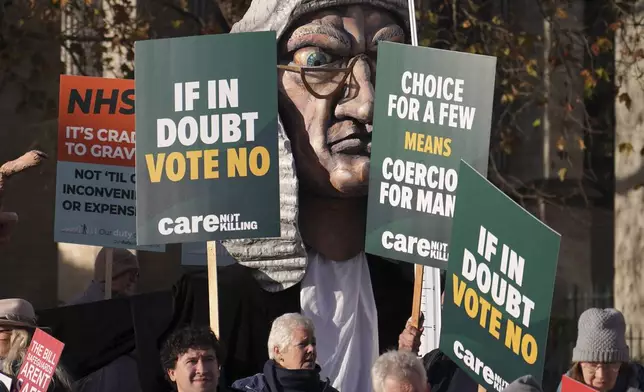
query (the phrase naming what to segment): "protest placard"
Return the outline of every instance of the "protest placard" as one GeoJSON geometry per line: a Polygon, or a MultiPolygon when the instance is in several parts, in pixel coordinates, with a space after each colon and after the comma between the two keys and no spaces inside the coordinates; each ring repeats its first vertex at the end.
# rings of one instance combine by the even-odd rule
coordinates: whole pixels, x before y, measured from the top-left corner
{"type": "Polygon", "coordinates": [[[280,236],[280,219],[277,144],[277,73],[276,36],[274,31],[140,41],[136,43],[136,60],[135,75],[137,94],[137,195],[137,238],[140,244],[199,242],[227,239],[274,237],[280,236]],[[220,56],[225,52],[225,62],[220,56]]]}
{"type": "Polygon", "coordinates": [[[138,247],[136,238],[135,135],[134,101],[135,97],[133,80],[61,75],[58,134],[58,153],[54,240],[58,242],[155,251],[163,251],[165,246],[138,247]]]}
{"type": "Polygon", "coordinates": [[[506,387],[508,382],[529,374],[541,381],[543,371],[551,308],[560,242],[560,235],[541,222],[489,182],[462,160],[459,171],[458,204],[455,209],[450,255],[447,271],[443,309],[440,348],[485,389],[500,391],[506,387]]]}
{"type": "Polygon", "coordinates": [[[46,392],[61,356],[64,347],[63,343],[39,329],[36,329],[33,336],[17,376],[17,387],[20,392],[46,392]]]}
{"type": "Polygon", "coordinates": [[[561,383],[561,392],[596,392],[596,390],[565,375],[563,375],[561,383]]]}
{"type": "Polygon", "coordinates": [[[366,252],[393,259],[446,269],[449,252],[449,241],[459,179],[458,170],[459,160],[463,158],[484,175],[487,171],[496,59],[492,57],[386,42],[378,44],[378,57],[368,205],[366,247],[366,252]]]}

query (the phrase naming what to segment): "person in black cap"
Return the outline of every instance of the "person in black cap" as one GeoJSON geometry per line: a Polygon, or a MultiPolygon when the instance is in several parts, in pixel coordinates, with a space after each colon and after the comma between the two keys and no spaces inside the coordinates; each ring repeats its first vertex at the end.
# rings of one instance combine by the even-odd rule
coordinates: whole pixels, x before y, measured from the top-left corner
{"type": "MultiPolygon", "coordinates": [[[[476,392],[478,389],[478,384],[474,381],[453,361],[444,353],[437,348],[424,355],[422,359],[427,375],[427,379],[432,392],[476,392]]],[[[423,328],[418,329],[411,324],[411,320],[409,320],[405,328],[399,337],[399,350],[404,351],[410,351],[417,354],[420,346],[420,338],[423,332],[423,328]]],[[[446,276],[445,271],[441,271],[440,279],[441,297],[441,307],[443,302],[446,276]]],[[[421,325],[423,317],[421,314],[421,325]]]]}

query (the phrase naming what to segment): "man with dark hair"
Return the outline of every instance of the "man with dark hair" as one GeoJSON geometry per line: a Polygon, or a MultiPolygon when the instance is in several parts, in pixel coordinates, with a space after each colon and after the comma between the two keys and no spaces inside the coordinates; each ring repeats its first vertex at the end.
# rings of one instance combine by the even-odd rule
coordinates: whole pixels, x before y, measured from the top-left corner
{"type": "Polygon", "coordinates": [[[220,365],[223,361],[222,349],[215,334],[207,327],[186,326],[173,332],[164,343],[161,352],[161,361],[166,378],[170,381],[178,392],[217,392],[220,376],[220,365]]]}

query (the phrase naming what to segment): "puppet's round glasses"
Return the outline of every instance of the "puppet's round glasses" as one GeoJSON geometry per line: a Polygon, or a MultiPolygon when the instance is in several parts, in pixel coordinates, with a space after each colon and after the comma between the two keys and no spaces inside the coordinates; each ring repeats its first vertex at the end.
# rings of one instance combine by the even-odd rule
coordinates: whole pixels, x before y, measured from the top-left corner
{"type": "MultiPolygon", "coordinates": [[[[310,94],[319,99],[327,99],[336,95],[345,87],[347,80],[352,73],[353,68],[359,59],[366,58],[366,55],[362,54],[351,59],[347,68],[334,68],[310,67],[291,65],[277,65],[278,69],[299,73],[305,87],[310,94]]],[[[356,90],[360,87],[356,82],[356,90]]]]}

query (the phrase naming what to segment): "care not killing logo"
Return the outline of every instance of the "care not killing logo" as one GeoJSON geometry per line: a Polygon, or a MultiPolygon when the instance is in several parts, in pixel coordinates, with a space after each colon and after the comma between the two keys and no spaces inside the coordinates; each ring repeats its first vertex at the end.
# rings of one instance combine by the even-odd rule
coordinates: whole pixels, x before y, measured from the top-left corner
{"type": "Polygon", "coordinates": [[[159,220],[158,225],[158,230],[160,234],[165,236],[173,234],[195,234],[203,231],[211,233],[213,232],[254,231],[258,229],[258,225],[257,221],[242,221],[240,218],[241,213],[234,213],[230,214],[219,214],[201,215],[189,217],[179,217],[175,219],[166,217],[159,220]]]}

